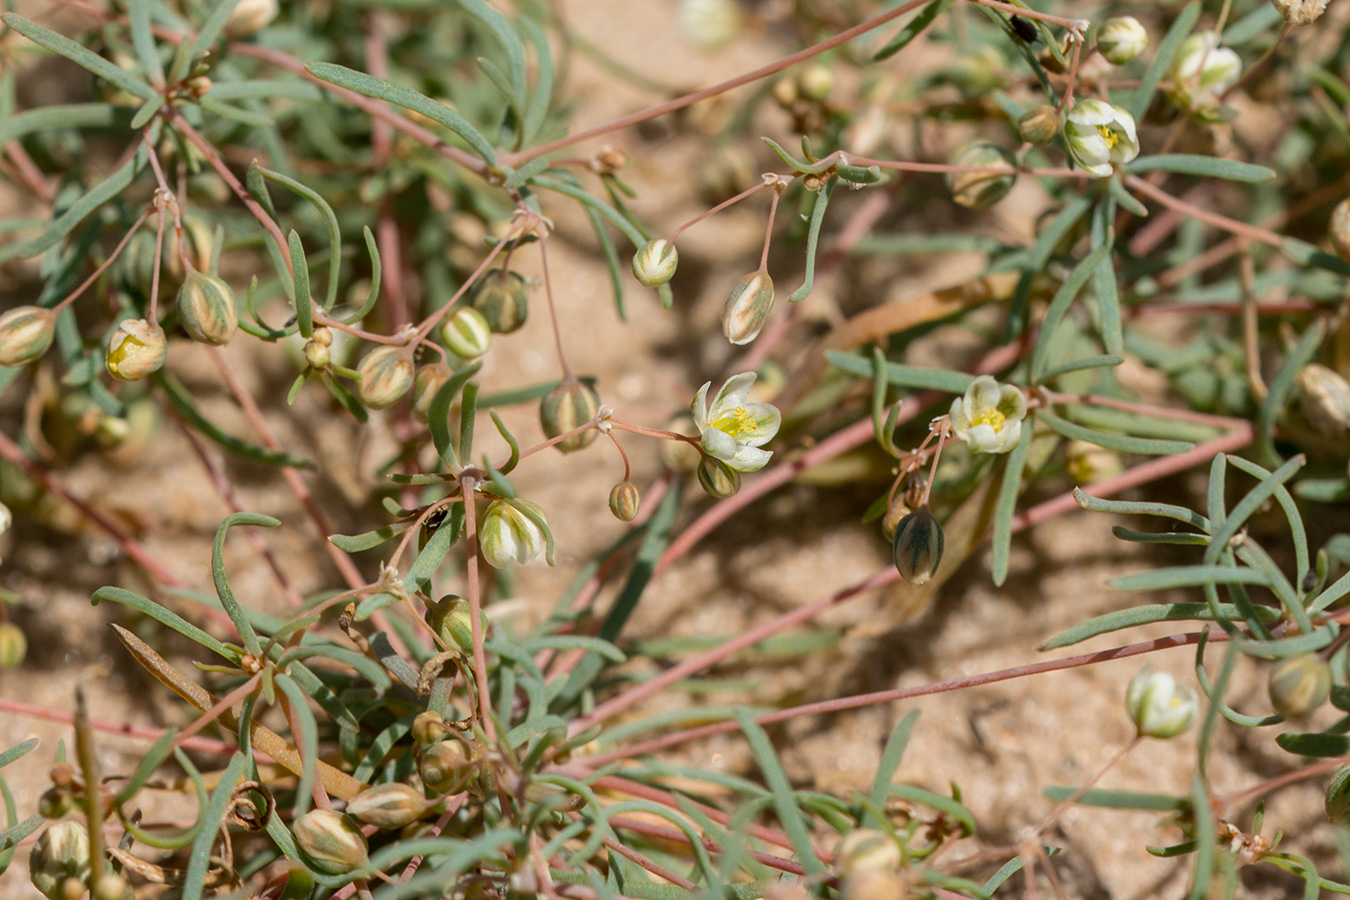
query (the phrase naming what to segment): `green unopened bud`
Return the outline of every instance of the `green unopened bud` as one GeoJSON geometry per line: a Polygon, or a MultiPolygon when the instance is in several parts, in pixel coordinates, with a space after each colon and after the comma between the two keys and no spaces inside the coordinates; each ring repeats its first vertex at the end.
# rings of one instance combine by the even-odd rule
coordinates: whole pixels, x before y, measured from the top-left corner
{"type": "Polygon", "coordinates": [[[1323,15],[1328,4],[1328,0],[1272,0],[1274,6],[1289,25],[1298,27],[1311,24],[1323,15]]]}
{"type": "Polygon", "coordinates": [[[1060,115],[1054,107],[1049,105],[1039,105],[1029,109],[1021,115],[1018,121],[1019,134],[1025,140],[1038,146],[1048,144],[1058,135],[1061,125],[1060,115]]]}
{"type": "Polygon", "coordinates": [[[293,826],[296,842],[310,866],[317,871],[329,875],[344,875],[364,868],[369,864],[368,847],[366,839],[353,819],[331,809],[314,809],[297,820],[293,826]]]}
{"type": "Polygon", "coordinates": [[[446,316],[440,327],[441,340],[452,353],[464,360],[475,360],[485,355],[490,347],[492,330],[486,317],[478,310],[471,306],[462,306],[446,316]]]}
{"type": "Polygon", "coordinates": [[[901,848],[895,839],[881,829],[861,828],[849,832],[842,837],[835,850],[835,861],[841,873],[849,875],[866,870],[881,870],[898,871],[903,859],[901,848]]]}
{"type": "Polygon", "coordinates": [[[1122,16],[1109,19],[1102,25],[1097,37],[1097,49],[1108,62],[1117,65],[1128,63],[1144,52],[1149,45],[1149,36],[1143,25],[1134,16],[1122,16]]]}
{"type": "MultiPolygon", "coordinates": [[[[946,177],[953,201],[970,209],[984,209],[998,202],[1010,192],[1016,181],[1015,173],[968,172],[949,172],[946,177]]],[[[986,141],[979,141],[965,147],[951,161],[954,166],[986,168],[1011,168],[1016,165],[1010,153],[994,144],[986,141]]]]}
{"type": "Polygon", "coordinates": [[[1301,719],[1322,705],[1328,698],[1332,682],[1332,675],[1328,663],[1315,653],[1304,653],[1281,660],[1269,671],[1268,690],[1272,706],[1276,713],[1287,719],[1301,719]]]}
{"type": "MultiPolygon", "coordinates": [[[[545,548],[547,542],[544,533],[534,521],[510,503],[498,500],[490,504],[483,518],[480,530],[480,550],[485,560],[495,568],[501,568],[512,563],[527,565],[534,561],[545,548]]],[[[518,499],[512,502],[527,507],[544,520],[544,509],[529,501],[518,499]]]]}
{"type": "Polygon", "coordinates": [[[1175,737],[1187,730],[1194,721],[1199,706],[1195,693],[1179,687],[1172,676],[1165,672],[1152,673],[1148,666],[1143,666],[1129,682],[1126,698],[1127,712],[1137,728],[1139,735],[1163,739],[1175,737]]]}
{"type": "Polygon", "coordinates": [[[640,505],[640,495],[639,490],[633,482],[626,480],[614,485],[609,496],[609,508],[613,515],[620,520],[625,522],[632,521],[637,515],[640,505]]]}
{"type": "Polygon", "coordinates": [[[111,336],[105,362],[108,373],[120,381],[137,380],[161,369],[167,356],[167,338],[159,324],[145,319],[127,319],[120,323],[111,336]]]}
{"type": "Polygon", "coordinates": [[[437,802],[428,800],[418,791],[409,785],[401,783],[385,783],[363,791],[349,801],[346,810],[347,814],[366,824],[372,824],[384,829],[401,828],[423,817],[437,802]]]}
{"type": "Polygon", "coordinates": [[[506,334],[517,330],[527,321],[529,296],[528,285],[524,277],[514,272],[496,270],[479,281],[470,300],[471,306],[482,314],[492,332],[506,334]]]}
{"type": "Polygon", "coordinates": [[[279,12],[278,0],[240,0],[231,13],[225,25],[224,30],[227,37],[237,39],[249,37],[273,21],[279,12]]]}
{"type": "Polygon", "coordinates": [[[435,744],[449,733],[449,728],[443,717],[437,712],[429,710],[418,714],[415,718],[411,730],[414,740],[423,745],[435,744]]]}
{"type": "MultiPolygon", "coordinates": [[[[599,409],[599,396],[591,386],[569,376],[544,397],[540,405],[540,423],[545,436],[551,439],[586,424],[594,419],[599,409]]],[[[567,453],[587,447],[600,434],[597,429],[591,428],[554,445],[560,452],[567,453]]]]}
{"type": "Polygon", "coordinates": [[[1327,788],[1325,795],[1325,807],[1330,823],[1338,825],[1345,825],[1350,824],[1350,763],[1340,767],[1333,776],[1327,788]]]}
{"type": "Polygon", "coordinates": [[[678,265],[678,254],[675,246],[664,239],[655,238],[649,241],[636,252],[632,260],[632,270],[635,277],[642,285],[653,288],[668,283],[675,273],[678,265]]]}
{"type": "Polygon", "coordinates": [[[701,487],[711,496],[718,499],[724,499],[732,496],[740,490],[741,484],[740,473],[721,460],[704,454],[698,466],[698,479],[701,487]]]}
{"type": "Polygon", "coordinates": [[[357,394],[364,405],[373,409],[384,409],[392,406],[410,390],[414,380],[414,366],[409,348],[389,345],[382,345],[369,352],[360,362],[356,370],[361,379],[357,394]]]}
{"type": "Polygon", "coordinates": [[[56,316],[50,309],[30,305],[17,307],[0,315],[0,366],[12,367],[28,364],[44,355],[53,342],[56,316]]]}
{"type": "Polygon", "coordinates": [[[897,569],[905,581],[913,585],[923,585],[931,579],[939,567],[944,549],[945,540],[942,527],[933,515],[928,505],[924,504],[900,519],[895,528],[893,539],[893,558],[897,569]]]}
{"type": "Polygon", "coordinates": [[[797,82],[801,95],[807,99],[818,102],[823,101],[828,95],[833,86],[834,80],[833,74],[827,66],[817,63],[813,63],[805,68],[798,77],[797,82]]]}
{"type": "Polygon", "coordinates": [[[73,880],[78,884],[81,892],[90,875],[90,847],[88,835],[84,825],[74,821],[63,821],[52,825],[41,835],[31,850],[29,860],[30,880],[37,890],[50,900],[64,900],[67,880],[73,880]]]}
{"type": "Polygon", "coordinates": [[[419,774],[425,786],[435,793],[457,793],[465,788],[476,772],[478,767],[475,754],[464,741],[453,736],[423,749],[419,763],[419,774]]]}
{"type": "Polygon", "coordinates": [[[1345,260],[1350,261],[1350,197],[1338,203],[1334,209],[1329,223],[1328,232],[1329,237],[1337,253],[1345,260]]]}
{"type": "Polygon", "coordinates": [[[193,340],[212,345],[225,345],[233,336],[239,324],[233,293],[228,284],[218,277],[194,270],[185,280],[177,295],[176,306],[181,325],[193,340]]]}
{"type": "Polygon", "coordinates": [[[135,895],[127,881],[123,876],[113,872],[104,872],[93,885],[91,889],[91,900],[134,900],[135,895]]]}
{"type": "Polygon", "coordinates": [[[0,669],[13,669],[18,667],[26,657],[27,647],[27,641],[24,632],[16,625],[10,622],[2,622],[0,626],[0,669]]]}
{"type": "MultiPolygon", "coordinates": [[[[428,602],[427,622],[449,647],[456,647],[466,655],[473,654],[472,622],[469,602],[459,595],[449,594],[436,601],[428,602]]],[[[488,618],[480,611],[480,631],[486,635],[488,628],[488,618]]]]}
{"type": "Polygon", "coordinates": [[[331,346],[333,342],[333,334],[329,328],[321,326],[313,329],[311,337],[304,346],[304,354],[307,364],[315,369],[326,369],[331,363],[331,346]]]}
{"type": "Polygon", "coordinates": [[[905,503],[897,501],[888,508],[881,521],[882,532],[887,541],[893,542],[896,529],[900,521],[912,512],[912,508],[905,503]]]}
{"type": "Polygon", "coordinates": [[[729,293],[723,312],[722,323],[725,336],[733,345],[743,345],[753,341],[763,327],[774,302],[774,289],[772,280],[766,271],[762,269],[745,276],[729,293]]]}
{"type": "Polygon", "coordinates": [[[1311,425],[1321,433],[1329,435],[1341,434],[1350,428],[1350,382],[1330,368],[1317,364],[1311,364],[1304,367],[1297,376],[1297,390],[1302,410],[1311,425]]]}
{"type": "Polygon", "coordinates": [[[453,375],[453,371],[447,364],[438,361],[421,367],[417,370],[412,387],[412,414],[417,421],[425,423],[428,419],[429,408],[439,390],[453,375]]]}
{"type": "Polygon", "coordinates": [[[60,787],[51,787],[39,797],[38,811],[46,819],[59,819],[72,809],[74,797],[72,793],[68,788],[60,787]]]}
{"type": "Polygon", "coordinates": [[[1085,485],[1098,483],[1121,474],[1124,469],[1123,463],[1118,453],[1090,442],[1074,440],[1070,442],[1066,449],[1066,470],[1078,485],[1085,485]]]}

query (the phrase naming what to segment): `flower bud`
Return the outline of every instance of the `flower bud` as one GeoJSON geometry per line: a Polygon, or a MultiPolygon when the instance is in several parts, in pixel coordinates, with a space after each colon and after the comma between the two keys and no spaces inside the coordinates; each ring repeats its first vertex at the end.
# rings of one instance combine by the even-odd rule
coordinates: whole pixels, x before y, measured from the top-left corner
{"type": "Polygon", "coordinates": [[[13,669],[18,667],[23,661],[26,656],[27,642],[24,632],[15,624],[8,622],[0,622],[0,669],[13,669]]]}
{"type": "Polygon", "coordinates": [[[46,819],[59,819],[72,809],[74,800],[72,792],[68,788],[60,787],[51,787],[39,797],[38,811],[46,819]]]}
{"type": "MultiPolygon", "coordinates": [[[[551,439],[581,426],[593,420],[599,410],[599,396],[591,386],[569,376],[544,397],[540,405],[540,423],[545,436],[551,439]]],[[[569,453],[586,447],[598,436],[599,430],[591,428],[554,445],[560,452],[569,453]]]]}
{"type": "Polygon", "coordinates": [[[895,527],[893,542],[893,558],[897,569],[906,582],[916,586],[926,584],[938,570],[944,550],[945,539],[942,527],[933,515],[928,505],[924,504],[900,520],[895,527]]]}
{"type": "Polygon", "coordinates": [[[118,324],[110,339],[105,364],[110,375],[121,381],[132,381],[140,379],[161,369],[167,356],[167,338],[159,324],[145,319],[127,319],[118,324]]]}
{"type": "Polygon", "coordinates": [[[330,329],[326,327],[320,326],[313,329],[311,337],[304,346],[304,354],[307,364],[315,369],[326,369],[331,363],[331,346],[333,342],[333,335],[330,329]]]}
{"type": "Polygon", "coordinates": [[[492,332],[504,334],[516,331],[525,323],[528,313],[529,290],[526,280],[519,273],[497,270],[483,277],[476,287],[470,301],[471,306],[482,314],[492,332]]]}
{"type": "Polygon", "coordinates": [[[239,325],[234,297],[229,285],[218,277],[194,270],[185,280],[177,295],[176,306],[181,325],[194,341],[214,345],[224,345],[232,338],[239,325]]]}
{"type": "Polygon", "coordinates": [[[704,454],[698,466],[698,480],[704,491],[714,498],[723,499],[733,496],[741,489],[741,474],[721,460],[704,454]]]}
{"type": "Polygon", "coordinates": [[[1317,364],[1311,364],[1304,367],[1297,376],[1297,390],[1302,410],[1309,423],[1319,432],[1329,435],[1344,433],[1350,426],[1350,382],[1330,368],[1317,364]]]}
{"type": "Polygon", "coordinates": [[[771,92],[776,102],[784,109],[791,109],[800,97],[796,80],[786,75],[779,78],[772,87],[771,92]]]}
{"type": "Polygon", "coordinates": [[[1332,681],[1332,675],[1328,663],[1315,653],[1304,653],[1281,660],[1269,671],[1268,690],[1274,712],[1287,719],[1301,719],[1322,705],[1328,698],[1332,681]]]}
{"type": "Polygon", "coordinates": [[[419,774],[425,786],[436,794],[457,793],[463,789],[474,774],[477,767],[475,756],[465,742],[455,737],[451,737],[424,748],[419,763],[419,774]]]}
{"type": "Polygon", "coordinates": [[[417,421],[424,423],[428,420],[429,408],[439,390],[453,375],[453,371],[447,364],[438,361],[421,367],[417,370],[412,387],[412,414],[417,421]]]}
{"type": "Polygon", "coordinates": [[[435,805],[435,801],[428,801],[421,792],[404,783],[387,783],[372,787],[358,794],[347,803],[346,814],[365,824],[372,824],[384,829],[401,828],[423,817],[429,809],[435,805]]]}
{"type": "Polygon", "coordinates": [[[1198,707],[1197,698],[1192,691],[1178,687],[1173,677],[1167,672],[1151,673],[1147,665],[1137,672],[1128,685],[1126,703],[1128,714],[1136,726],[1139,735],[1164,739],[1175,737],[1187,730],[1195,719],[1198,707]]]}
{"type": "Polygon", "coordinates": [[[655,238],[650,240],[636,252],[632,260],[632,270],[635,277],[642,285],[652,288],[668,283],[675,273],[678,263],[678,252],[673,244],[659,238],[655,238]]]}
{"type": "Polygon", "coordinates": [[[134,893],[124,877],[114,872],[104,872],[95,883],[91,890],[91,900],[134,900],[134,893]]]}
{"type": "MultiPolygon", "coordinates": [[[[469,602],[459,595],[449,594],[436,601],[428,602],[427,622],[449,647],[456,647],[468,656],[473,653],[472,623],[469,602]]],[[[488,628],[488,618],[480,611],[480,631],[486,635],[488,628]]]]}
{"type": "Polygon", "coordinates": [[[678,22],[684,37],[700,49],[709,50],[716,49],[733,39],[742,27],[742,14],[735,0],[680,0],[678,11],[678,22]]]}
{"type": "Polygon", "coordinates": [[[442,341],[452,353],[464,360],[474,360],[486,355],[490,346],[492,329],[483,314],[471,306],[462,306],[446,316],[440,327],[442,341]]]}
{"type": "Polygon", "coordinates": [[[297,844],[313,870],[329,875],[344,875],[365,868],[369,862],[367,841],[353,819],[331,809],[313,809],[294,822],[293,830],[297,844]]]}
{"type": "Polygon", "coordinates": [[[898,842],[883,830],[872,828],[860,828],[849,832],[842,837],[835,850],[835,861],[841,873],[849,875],[866,870],[879,870],[898,871],[904,857],[898,842]]]}
{"type": "Polygon", "coordinates": [[[807,66],[799,75],[797,79],[797,84],[802,96],[809,100],[817,102],[823,101],[828,95],[833,86],[834,79],[832,71],[826,66],[819,63],[814,63],[807,66]]]}
{"type": "Polygon", "coordinates": [[[841,893],[842,900],[908,900],[912,895],[907,889],[901,877],[896,872],[874,869],[864,869],[844,878],[841,893]]]}
{"type": "Polygon", "coordinates": [[[620,520],[625,522],[632,521],[638,513],[640,504],[640,495],[639,490],[633,482],[626,480],[617,484],[612,488],[609,498],[609,508],[613,515],[620,520]]]}
{"type": "Polygon", "coordinates": [[[12,513],[6,505],[0,502],[0,536],[6,533],[12,525],[13,519],[12,513]]]}
{"type": "Polygon", "coordinates": [[[1341,201],[1334,209],[1328,227],[1329,238],[1338,254],[1345,260],[1350,261],[1350,197],[1341,201]]]}
{"type": "Polygon", "coordinates": [[[1028,142],[1038,146],[1048,144],[1058,135],[1061,124],[1059,113],[1052,105],[1039,105],[1029,109],[1021,115],[1018,121],[1019,135],[1028,142]]]}
{"type": "MultiPolygon", "coordinates": [[[[945,177],[954,202],[971,209],[983,209],[993,205],[1006,196],[1015,184],[1016,177],[1014,173],[970,172],[949,172],[945,177]]],[[[1007,151],[987,141],[978,141],[967,146],[953,158],[952,164],[957,166],[991,168],[1015,168],[1015,161],[1007,151]]]]}
{"type": "Polygon", "coordinates": [[[16,307],[0,315],[0,366],[12,367],[24,365],[42,357],[53,343],[56,315],[52,310],[32,305],[16,307]]]}
{"type": "Polygon", "coordinates": [[[251,36],[273,21],[279,12],[278,0],[240,0],[228,18],[224,28],[225,35],[233,40],[251,36]]]}
{"type": "Polygon", "coordinates": [[[774,301],[773,282],[767,272],[762,269],[745,276],[732,290],[727,298],[722,318],[723,331],[728,340],[735,345],[743,345],[753,341],[763,327],[774,301]]]}
{"type": "Polygon", "coordinates": [[[882,532],[887,541],[893,542],[896,529],[901,521],[913,511],[906,503],[897,501],[888,508],[881,521],[882,532]]]}
{"type": "Polygon", "coordinates": [[[1272,0],[1274,6],[1289,25],[1294,26],[1305,26],[1312,23],[1322,16],[1328,4],[1328,0],[1272,0]]]}
{"type": "Polygon", "coordinates": [[[1343,825],[1350,824],[1350,764],[1339,767],[1333,776],[1326,790],[1324,802],[1329,821],[1333,824],[1343,825]]]}
{"type": "Polygon", "coordinates": [[[1087,441],[1074,440],[1070,442],[1066,449],[1066,470],[1078,485],[1094,484],[1116,476],[1123,472],[1123,464],[1118,453],[1087,441]]]}
{"type": "Polygon", "coordinates": [[[1186,38],[1173,61],[1170,71],[1172,100],[1181,108],[1195,112],[1206,112],[1217,105],[1218,97],[1237,81],[1242,71],[1241,59],[1235,51],[1219,45],[1220,37],[1213,32],[1196,32],[1186,38]]]}
{"type": "Polygon", "coordinates": [[[1149,42],[1149,36],[1143,25],[1134,16],[1121,16],[1109,19],[1102,25],[1097,38],[1097,48],[1103,57],[1112,64],[1119,65],[1132,61],[1147,49],[1149,42]]]}
{"type": "Polygon", "coordinates": [[[63,821],[52,825],[41,835],[31,850],[29,860],[30,880],[37,890],[50,900],[64,900],[67,879],[73,879],[82,889],[90,874],[90,847],[88,834],[83,824],[73,821],[63,821]]]}
{"type": "MultiPolygon", "coordinates": [[[[510,503],[499,500],[491,503],[483,519],[480,530],[480,549],[485,560],[494,567],[501,568],[513,562],[523,565],[532,563],[546,547],[546,537],[537,524],[510,503]]],[[[514,503],[526,506],[543,518],[544,512],[538,505],[524,500],[515,500],[514,503]]]]}
{"type": "Polygon", "coordinates": [[[392,406],[409,391],[414,380],[414,366],[409,349],[401,346],[381,345],[368,353],[360,362],[356,370],[361,379],[357,394],[364,405],[373,409],[384,409],[392,406]]]}
{"type": "Polygon", "coordinates": [[[443,717],[437,712],[429,710],[416,715],[411,730],[414,740],[423,745],[433,744],[440,740],[449,733],[449,729],[443,717]]]}

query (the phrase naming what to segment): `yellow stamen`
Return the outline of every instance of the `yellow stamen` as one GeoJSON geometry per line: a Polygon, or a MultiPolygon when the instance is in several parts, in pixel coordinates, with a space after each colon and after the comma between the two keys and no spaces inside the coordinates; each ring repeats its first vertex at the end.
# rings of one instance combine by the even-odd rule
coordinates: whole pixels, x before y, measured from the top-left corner
{"type": "Polygon", "coordinates": [[[991,408],[980,412],[971,419],[971,426],[986,425],[991,426],[996,432],[1000,431],[1005,421],[1005,416],[995,408],[991,408]]]}
{"type": "Polygon", "coordinates": [[[756,424],[751,414],[743,407],[738,406],[713,422],[713,426],[734,438],[745,432],[753,430],[756,424]]]}
{"type": "Polygon", "coordinates": [[[1106,142],[1108,147],[1114,147],[1120,140],[1120,135],[1108,126],[1099,124],[1096,128],[1098,132],[1106,142]]]}

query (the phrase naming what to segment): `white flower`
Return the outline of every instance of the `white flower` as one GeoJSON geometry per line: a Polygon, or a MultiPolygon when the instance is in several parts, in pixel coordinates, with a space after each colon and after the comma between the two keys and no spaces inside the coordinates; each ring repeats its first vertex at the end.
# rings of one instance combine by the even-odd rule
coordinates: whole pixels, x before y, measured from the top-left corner
{"type": "Polygon", "coordinates": [[[1010,451],[1018,443],[1027,409],[1026,400],[1020,389],[1011,385],[1000,386],[994,378],[986,375],[975,379],[962,397],[954,398],[949,412],[950,420],[957,437],[966,442],[972,452],[1002,453],[1010,451]]]}
{"type": "Polygon", "coordinates": [[[1196,110],[1216,103],[1218,97],[1240,78],[1242,70],[1241,58],[1230,48],[1219,46],[1219,37],[1213,32],[1198,32],[1187,37],[1173,61],[1169,72],[1172,85],[1172,96],[1177,103],[1187,109],[1196,110]]]}
{"type": "MultiPolygon", "coordinates": [[[[510,503],[499,500],[490,504],[484,517],[480,531],[480,546],[484,559],[495,568],[502,568],[513,562],[526,566],[536,559],[545,547],[547,540],[538,525],[510,503]]],[[[517,500],[513,502],[526,506],[543,518],[544,513],[541,507],[529,501],[517,500]]]]}
{"type": "Polygon", "coordinates": [[[1127,710],[1140,735],[1165,739],[1177,736],[1187,730],[1194,720],[1198,707],[1197,697],[1192,691],[1178,687],[1173,677],[1166,672],[1152,673],[1146,664],[1131,680],[1127,689],[1126,702],[1127,710]]]}
{"type": "Polygon", "coordinates": [[[691,405],[691,414],[701,435],[702,448],[705,453],[726,463],[729,468],[743,472],[755,471],[764,467],[771,457],[771,452],[758,449],[776,435],[781,423],[781,413],[771,404],[746,401],[756,377],[755,373],[742,373],[728,380],[708,405],[706,396],[712,382],[705,383],[696,394],[691,405]]]}
{"type": "Polygon", "coordinates": [[[1097,47],[1102,56],[1112,64],[1119,65],[1127,63],[1139,56],[1148,47],[1149,37],[1143,25],[1134,16],[1121,16],[1109,19],[1103,25],[1097,37],[1097,47]]]}
{"type": "Polygon", "coordinates": [[[12,524],[13,519],[11,511],[4,503],[0,502],[0,535],[3,535],[9,529],[12,524]]]}
{"type": "Polygon", "coordinates": [[[1070,153],[1076,163],[1092,174],[1101,177],[1111,175],[1113,163],[1125,163],[1134,159],[1139,152],[1135,121],[1127,111],[1115,105],[1097,99],[1084,99],[1077,102],[1066,118],[1064,133],[1070,153]]]}

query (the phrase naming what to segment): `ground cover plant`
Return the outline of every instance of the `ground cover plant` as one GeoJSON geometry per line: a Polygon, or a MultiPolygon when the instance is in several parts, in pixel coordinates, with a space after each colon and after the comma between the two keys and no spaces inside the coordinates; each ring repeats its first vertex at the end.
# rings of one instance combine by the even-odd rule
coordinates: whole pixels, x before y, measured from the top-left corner
{"type": "Polygon", "coordinates": [[[1128,855],[1171,861],[1162,897],[1350,892],[1350,677],[1342,632],[1350,570],[1341,506],[1350,495],[1350,80],[1344,5],[1236,0],[1033,7],[1003,0],[753,4],[694,0],[623,14],[737,70],[728,80],[633,65],[616,36],[573,26],[567,3],[61,0],[0,15],[0,553],[0,708],[12,724],[56,720],[60,740],[19,739],[0,753],[0,872],[7,896],[680,899],[1138,896],[1137,886],[1083,879],[1069,817],[1100,810],[1128,855]],[[1019,661],[870,690],[828,674],[847,655],[828,617],[881,596],[885,622],[951,626],[932,606],[957,582],[1011,592],[1024,542],[1072,515],[1075,529],[1140,548],[1108,603],[1011,651],[1019,661]],[[1028,785],[1035,802],[991,822],[961,782],[909,778],[927,721],[914,703],[1136,658],[1133,676],[1098,684],[1127,738],[1109,748],[1085,714],[1078,734],[1021,733],[1005,739],[1032,757],[1084,740],[1095,753],[1069,781],[1028,785]],[[746,540],[720,544],[719,583],[753,584],[758,570],[790,570],[796,550],[844,573],[840,544],[881,545],[885,562],[810,599],[746,620],[678,580],[681,565],[738,526],[746,540]],[[887,726],[859,789],[839,792],[788,763],[794,724],[826,722],[871,709],[887,726]],[[41,578],[94,582],[77,617],[112,629],[83,647],[45,622],[41,578]],[[111,678],[158,717],[154,727],[106,715],[94,698],[111,678]],[[1142,783],[1118,778],[1129,762],[1163,741],[1191,742],[1142,783]],[[1281,798],[1313,790],[1321,799],[1318,823],[1288,813],[1281,798]],[[597,72],[625,110],[590,120],[597,72]],[[709,743],[741,753],[736,766],[690,754],[709,743]],[[53,684],[74,704],[69,714],[34,700],[53,684]],[[175,503],[204,539],[172,537],[175,503]],[[34,657],[65,661],[24,682],[34,657]],[[639,624],[660,607],[672,633],[639,624]],[[664,327],[664,345],[625,336],[664,327]],[[1239,750],[1261,757],[1233,780],[1239,750]],[[775,48],[758,66],[735,50],[775,48]]]}

